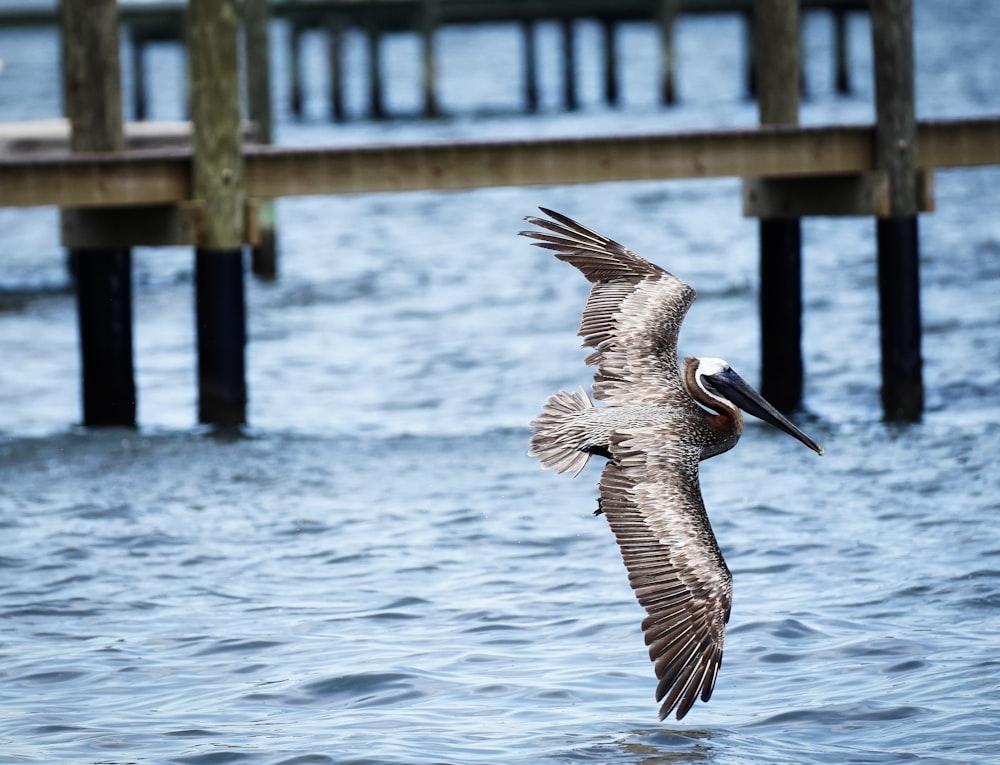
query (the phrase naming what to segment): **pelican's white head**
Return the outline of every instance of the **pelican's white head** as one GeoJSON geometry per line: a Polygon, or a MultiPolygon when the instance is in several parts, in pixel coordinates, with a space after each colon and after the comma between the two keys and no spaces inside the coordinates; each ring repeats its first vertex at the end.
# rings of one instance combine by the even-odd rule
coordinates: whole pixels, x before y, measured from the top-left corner
{"type": "Polygon", "coordinates": [[[727,362],[718,357],[704,357],[687,361],[694,364],[694,383],[697,387],[697,396],[695,391],[689,391],[698,402],[722,412],[731,412],[735,414],[735,409],[739,408],[773,425],[799,440],[819,454],[823,454],[822,448],[800,430],[770,404],[735,372],[727,362]]]}

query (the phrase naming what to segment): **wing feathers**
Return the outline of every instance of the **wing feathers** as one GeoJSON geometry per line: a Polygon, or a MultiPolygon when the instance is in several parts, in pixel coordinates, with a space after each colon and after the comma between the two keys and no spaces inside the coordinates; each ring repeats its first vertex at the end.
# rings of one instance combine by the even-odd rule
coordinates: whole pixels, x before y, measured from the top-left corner
{"type": "Polygon", "coordinates": [[[636,598],[648,614],[641,626],[658,681],[656,693],[661,719],[673,712],[681,720],[699,697],[706,701],[711,695],[722,656],[723,640],[731,602],[731,576],[714,541],[696,482],[697,456],[692,454],[694,469],[650,474],[645,463],[628,447],[636,441],[617,438],[612,443],[613,460],[606,464],[600,483],[601,506],[618,543],[636,598]]]}
{"type": "Polygon", "coordinates": [[[535,245],[555,252],[556,257],[575,266],[593,285],[583,312],[579,333],[584,346],[595,349],[586,359],[587,364],[596,366],[594,398],[618,404],[646,403],[686,395],[681,386],[677,361],[677,335],[684,316],[695,296],[694,290],[669,273],[616,242],[554,211],[541,208],[552,220],[530,216],[525,220],[545,231],[521,231],[522,235],[536,240],[535,245]]]}

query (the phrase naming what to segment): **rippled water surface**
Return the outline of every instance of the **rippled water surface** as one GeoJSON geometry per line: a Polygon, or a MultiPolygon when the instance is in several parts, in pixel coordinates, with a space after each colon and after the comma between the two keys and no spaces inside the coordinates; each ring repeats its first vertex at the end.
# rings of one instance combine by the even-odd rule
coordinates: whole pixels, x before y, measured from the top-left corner
{"type": "MultiPolygon", "coordinates": [[[[75,312],[51,211],[0,211],[0,762],[172,763],[764,763],[993,762],[1000,733],[1000,470],[1000,222],[995,213],[1000,170],[939,172],[936,212],[921,218],[926,415],[921,424],[895,427],[880,422],[874,226],[871,220],[813,220],[804,225],[806,407],[798,422],[827,449],[824,457],[755,422],[734,451],[703,464],[703,490],[717,535],[736,580],[724,665],[711,704],[696,706],[683,722],[657,722],[653,675],[639,629],[640,616],[606,522],[594,516],[597,466],[573,481],[545,473],[526,455],[527,423],[551,391],[590,382],[574,335],[587,286],[577,273],[517,238],[521,218],[541,203],[580,218],[676,272],[700,291],[680,339],[682,354],[724,356],[751,380],[758,378],[756,224],[740,217],[739,185],[731,180],[285,200],[279,206],[282,274],[274,284],[248,280],[250,425],[242,434],[210,432],[195,425],[191,255],[184,249],[135,252],[135,335],[140,429],[79,430],[75,312]]],[[[279,140],[291,143],[612,132],[754,123],[756,112],[740,93],[741,27],[729,18],[706,18],[681,24],[681,107],[663,112],[654,103],[656,40],[644,26],[624,27],[625,106],[613,112],[597,103],[598,62],[582,56],[584,109],[571,117],[557,112],[557,29],[542,28],[546,114],[518,116],[518,83],[497,82],[483,49],[514,67],[518,50],[514,28],[450,30],[442,36],[442,102],[457,115],[428,125],[409,119],[331,127],[322,120],[323,65],[319,38],[307,44],[313,96],[304,123],[279,117],[279,140]]],[[[918,113],[924,117],[1000,112],[999,10],[993,2],[917,2],[918,113]]],[[[50,117],[59,112],[52,32],[0,32],[0,120],[50,117]]],[[[829,19],[817,14],[806,25],[811,98],[802,105],[805,122],[866,120],[872,114],[867,21],[851,16],[856,93],[836,98],[830,89],[829,19]]],[[[392,108],[405,115],[417,109],[413,42],[394,37],[388,46],[392,108]]],[[[179,55],[168,45],[151,51],[159,85],[155,117],[180,117],[179,55]]],[[[348,104],[360,112],[364,82],[356,82],[348,104]]],[[[596,27],[584,24],[580,44],[598,41],[596,27]]],[[[361,67],[360,40],[348,52],[361,67]]]]}

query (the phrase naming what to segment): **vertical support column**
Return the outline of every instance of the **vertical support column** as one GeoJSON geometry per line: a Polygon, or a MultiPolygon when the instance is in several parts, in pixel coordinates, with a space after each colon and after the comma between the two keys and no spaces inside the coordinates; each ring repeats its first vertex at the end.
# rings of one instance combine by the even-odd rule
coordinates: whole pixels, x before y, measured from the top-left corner
{"type": "MultiPolygon", "coordinates": [[[[136,390],[134,378],[132,331],[131,254],[129,248],[72,249],[70,257],[76,288],[81,357],[83,424],[87,426],[134,426],[136,421],[136,390]]],[[[65,111],[71,123],[71,149],[76,152],[124,150],[119,53],[117,0],[63,0],[61,4],[62,55],[65,111]]]]}
{"type": "Polygon", "coordinates": [[[578,101],[576,84],[576,51],[574,31],[574,20],[570,18],[563,18],[560,23],[563,52],[563,74],[564,96],[564,106],[567,111],[573,111],[578,109],[578,101]]]}
{"type": "Polygon", "coordinates": [[[838,93],[847,94],[851,92],[848,30],[847,25],[847,12],[841,9],[832,11],[835,59],[834,63],[835,71],[835,88],[838,93]]]}
{"type": "MultiPolygon", "coordinates": [[[[267,0],[244,0],[244,33],[247,73],[247,116],[257,125],[257,141],[262,144],[270,144],[273,140],[269,31],[269,9],[267,0]]],[[[275,230],[275,204],[273,199],[257,200],[258,242],[251,249],[252,270],[255,275],[267,279],[273,279],[277,272],[277,240],[275,230]]]]}
{"type": "Polygon", "coordinates": [[[660,0],[658,8],[658,24],[660,40],[661,68],[661,100],[664,105],[673,105],[677,102],[676,85],[676,54],[674,42],[675,23],[679,12],[679,0],[660,0]]]}
{"type": "MultiPolygon", "coordinates": [[[[762,394],[779,409],[786,411],[793,409],[801,403],[803,385],[803,365],[801,347],[801,221],[792,219],[764,219],[760,220],[760,291],[762,394]]],[[[800,92],[800,36],[798,0],[754,0],[755,51],[759,110],[762,124],[797,124],[800,92]]]]}
{"type": "Polygon", "coordinates": [[[756,98],[758,89],[757,76],[757,67],[758,67],[756,50],[757,46],[757,35],[756,12],[742,13],[744,23],[745,55],[745,85],[748,98],[752,99],[756,98]]]}
{"type": "Polygon", "coordinates": [[[619,100],[616,34],[616,23],[611,19],[604,17],[601,21],[604,61],[604,95],[606,103],[610,105],[616,105],[619,100]]]}
{"type": "Polygon", "coordinates": [[[344,96],[344,63],[343,63],[347,22],[343,15],[334,15],[327,20],[328,52],[330,79],[330,99],[332,119],[336,122],[342,122],[346,120],[346,112],[344,96]]]}
{"type": "Polygon", "coordinates": [[[366,25],[366,34],[368,58],[369,111],[372,118],[378,120],[385,119],[386,115],[382,75],[380,50],[381,36],[374,13],[370,13],[366,25]]]}
{"type": "Polygon", "coordinates": [[[528,112],[537,112],[540,104],[538,81],[537,52],[536,46],[535,23],[533,19],[525,19],[521,22],[524,63],[524,79],[525,107],[528,112]]]}
{"type": "Polygon", "coordinates": [[[195,257],[199,400],[199,422],[230,426],[246,422],[245,344],[246,340],[242,248],[244,226],[245,192],[241,138],[237,40],[238,20],[235,0],[199,0],[189,6],[189,47],[193,125],[193,184],[195,196],[204,205],[199,241],[195,257]]]}
{"type": "Polygon", "coordinates": [[[913,0],[879,0],[870,4],[872,32],[876,110],[876,166],[888,176],[890,200],[889,216],[877,219],[878,271],[879,276],[882,386],[881,394],[884,415],[887,420],[915,421],[920,419],[923,409],[919,275],[919,246],[916,187],[916,129],[914,105],[913,0]]]}
{"type": "Polygon", "coordinates": [[[441,116],[436,93],[436,72],[437,68],[435,42],[439,13],[439,5],[438,0],[424,0],[421,5],[420,27],[421,41],[423,112],[425,118],[434,118],[441,116]]]}
{"type": "Polygon", "coordinates": [[[147,120],[148,112],[144,61],[145,47],[144,41],[140,40],[136,27],[132,24],[128,30],[128,37],[131,54],[132,72],[133,109],[134,119],[138,121],[147,120]]]}
{"type": "Polygon", "coordinates": [[[289,49],[290,105],[292,114],[300,119],[304,115],[304,94],[303,83],[301,41],[304,29],[298,22],[292,21],[290,30],[289,49]]]}

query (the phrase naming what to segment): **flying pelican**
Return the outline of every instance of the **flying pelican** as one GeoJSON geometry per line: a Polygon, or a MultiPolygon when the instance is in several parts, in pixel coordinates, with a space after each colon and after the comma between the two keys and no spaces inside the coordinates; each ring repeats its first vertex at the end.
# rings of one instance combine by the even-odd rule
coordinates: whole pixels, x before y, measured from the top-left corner
{"type": "Polygon", "coordinates": [[[732,578],[709,523],[699,486],[698,462],[734,447],[743,430],[742,410],[774,425],[821,455],[823,450],[754,391],[723,359],[686,357],[681,374],[677,360],[677,336],[683,317],[696,296],[694,290],[671,274],[610,239],[554,211],[540,208],[551,220],[528,216],[526,221],[545,230],[520,232],[578,269],[593,285],[578,329],[584,346],[594,349],[585,362],[596,367],[593,394],[608,406],[596,406],[584,390],[550,395],[540,415],[533,420],[529,454],[538,458],[544,468],[579,473],[593,454],[607,458],[599,484],[598,514],[604,513],[618,542],[635,596],[648,614],[641,625],[659,683],[656,692],[660,720],[675,710],[679,721],[699,698],[709,701],[722,658],[724,635],[731,608],[732,578]]]}

